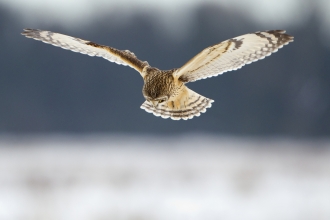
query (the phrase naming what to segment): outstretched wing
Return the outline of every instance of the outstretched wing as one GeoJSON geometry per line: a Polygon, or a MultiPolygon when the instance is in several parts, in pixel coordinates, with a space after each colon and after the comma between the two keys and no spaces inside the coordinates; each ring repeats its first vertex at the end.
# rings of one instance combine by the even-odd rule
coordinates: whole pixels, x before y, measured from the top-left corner
{"type": "Polygon", "coordinates": [[[120,50],[110,47],[97,44],[90,41],[84,40],[77,38],[57,33],[35,29],[24,29],[23,35],[29,38],[31,38],[56,46],[76,52],[89,55],[94,56],[102,57],[112,62],[123,65],[127,65],[133,68],[142,74],[142,71],[145,66],[149,66],[147,62],[139,60],[133,53],[127,50],[120,50]]]}
{"type": "Polygon", "coordinates": [[[174,76],[185,82],[191,82],[209,77],[216,76],[225,72],[238,69],[247,64],[264,58],[275,52],[280,48],[293,41],[293,37],[286,34],[284,30],[273,30],[271,31],[259,32],[247,34],[227,40],[218,44],[205,49],[194,57],[188,62],[174,73],[174,76]]]}

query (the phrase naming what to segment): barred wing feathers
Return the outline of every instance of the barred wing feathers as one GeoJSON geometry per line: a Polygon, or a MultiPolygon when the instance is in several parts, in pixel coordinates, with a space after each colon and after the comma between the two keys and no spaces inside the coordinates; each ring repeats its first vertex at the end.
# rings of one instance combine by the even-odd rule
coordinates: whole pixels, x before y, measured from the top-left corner
{"type": "Polygon", "coordinates": [[[247,64],[262,59],[281,48],[288,43],[293,41],[293,37],[285,33],[285,30],[274,30],[270,31],[259,32],[247,34],[227,40],[218,44],[205,49],[194,57],[188,62],[174,73],[174,76],[185,82],[191,82],[209,77],[216,76],[225,72],[238,69],[247,64]]]}
{"type": "Polygon", "coordinates": [[[97,44],[90,41],[85,40],[49,31],[40,30],[36,29],[24,29],[23,35],[29,38],[31,38],[65,49],[84,54],[91,56],[95,56],[102,57],[112,62],[123,65],[127,65],[142,73],[143,68],[149,63],[141,61],[131,52],[127,50],[123,51],[110,47],[97,44]]]}

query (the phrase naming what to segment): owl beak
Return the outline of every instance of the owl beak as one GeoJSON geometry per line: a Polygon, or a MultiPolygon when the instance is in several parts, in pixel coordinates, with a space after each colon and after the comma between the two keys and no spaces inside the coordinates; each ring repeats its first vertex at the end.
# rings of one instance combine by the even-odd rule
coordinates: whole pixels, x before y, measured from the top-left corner
{"type": "Polygon", "coordinates": [[[150,101],[155,108],[158,106],[158,101],[150,101]]]}

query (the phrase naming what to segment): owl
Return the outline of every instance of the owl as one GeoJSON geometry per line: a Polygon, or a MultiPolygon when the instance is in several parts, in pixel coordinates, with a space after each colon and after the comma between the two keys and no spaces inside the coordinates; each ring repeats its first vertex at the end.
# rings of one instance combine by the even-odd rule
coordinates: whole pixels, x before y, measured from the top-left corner
{"type": "Polygon", "coordinates": [[[139,60],[136,55],[128,50],[120,50],[107,46],[102,45],[86,40],[48,31],[33,29],[24,29],[23,35],[52,45],[91,56],[95,56],[102,57],[110,61],[118,64],[130,66],[139,72],[144,81],[142,93],[146,100],[140,107],[146,111],[162,118],[170,118],[174,120],[187,120],[206,112],[206,109],[211,107],[213,100],[205,97],[189,89],[185,84],[221,74],[228,71],[236,70],[249,63],[265,58],[293,40],[293,36],[286,34],[284,30],[275,30],[250,33],[227,40],[213,46],[208,47],[195,56],[180,68],[169,70],[160,70],[149,65],[148,62],[139,60]]]}

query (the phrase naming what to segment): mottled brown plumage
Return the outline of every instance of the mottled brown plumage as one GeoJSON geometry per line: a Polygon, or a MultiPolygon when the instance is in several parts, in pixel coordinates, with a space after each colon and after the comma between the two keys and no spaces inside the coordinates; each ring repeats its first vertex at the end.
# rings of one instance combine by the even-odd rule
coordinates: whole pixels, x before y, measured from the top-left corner
{"type": "Polygon", "coordinates": [[[23,35],[27,37],[42,41],[53,45],[92,56],[98,56],[121,65],[127,65],[137,70],[143,76],[144,84],[142,92],[146,100],[141,107],[147,111],[163,118],[170,118],[174,120],[182,119],[187,120],[199,115],[212,105],[213,100],[206,98],[187,88],[186,83],[218,75],[228,71],[239,69],[246,64],[259,60],[275,52],[280,48],[293,41],[293,37],[287,34],[282,30],[274,30],[247,34],[227,40],[205,49],[194,57],[183,66],[181,68],[163,71],[149,65],[148,62],[139,60],[134,53],[127,50],[120,50],[88,41],[53,32],[34,29],[24,29],[23,35]]]}
{"type": "Polygon", "coordinates": [[[172,70],[163,71],[153,67],[148,67],[148,66],[143,70],[144,78],[143,76],[144,81],[143,92],[144,97],[148,100],[148,99],[152,100],[157,99],[157,98],[167,96],[168,98],[173,95],[173,90],[179,86],[179,81],[174,79],[173,75],[174,69],[172,70]]]}

